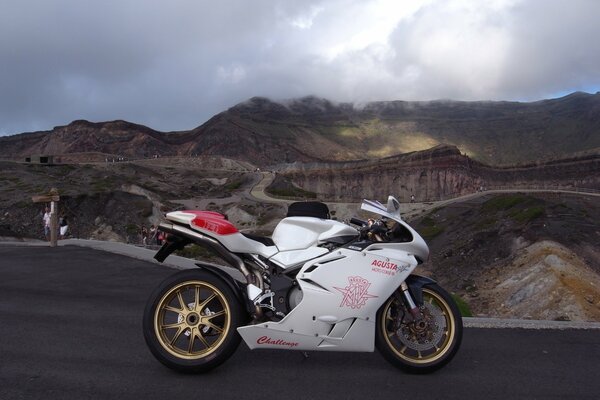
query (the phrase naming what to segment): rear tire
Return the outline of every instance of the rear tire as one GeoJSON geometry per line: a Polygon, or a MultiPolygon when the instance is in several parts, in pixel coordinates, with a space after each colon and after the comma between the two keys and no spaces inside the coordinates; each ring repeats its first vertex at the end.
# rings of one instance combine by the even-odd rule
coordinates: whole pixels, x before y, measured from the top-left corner
{"type": "Polygon", "coordinates": [[[233,354],[240,342],[240,337],[237,331],[243,320],[244,310],[229,285],[216,275],[202,270],[185,270],[172,275],[162,282],[149,298],[143,315],[143,329],[146,342],[153,355],[162,363],[170,368],[181,372],[194,373],[207,371],[216,367],[225,361],[233,354]]]}
{"type": "Polygon", "coordinates": [[[422,287],[423,303],[418,305],[423,317],[420,321],[414,321],[403,302],[394,295],[389,298],[379,310],[377,315],[376,346],[386,360],[405,371],[411,373],[427,373],[432,372],[446,365],[454,356],[460,346],[462,338],[462,318],[457,306],[449,294],[437,284],[429,284],[422,287]]]}

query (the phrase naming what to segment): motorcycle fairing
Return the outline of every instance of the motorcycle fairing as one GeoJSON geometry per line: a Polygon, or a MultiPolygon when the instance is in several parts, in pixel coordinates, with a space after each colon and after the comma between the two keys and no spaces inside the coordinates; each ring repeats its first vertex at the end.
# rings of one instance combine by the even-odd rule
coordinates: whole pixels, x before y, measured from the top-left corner
{"type": "Polygon", "coordinates": [[[382,305],[416,267],[417,259],[406,251],[375,247],[361,252],[345,249],[341,249],[305,263],[296,278],[303,295],[301,302],[280,321],[272,321],[237,328],[239,333],[250,348],[282,348],[282,343],[295,343],[289,348],[299,350],[358,351],[374,351],[374,327],[377,311],[382,305]]]}
{"type": "Polygon", "coordinates": [[[238,253],[256,254],[270,259],[284,269],[295,266],[329,252],[328,250],[317,245],[333,238],[356,235],[357,230],[336,220],[326,220],[313,217],[288,217],[283,219],[276,228],[272,238],[274,245],[270,246],[246,236],[241,233],[221,214],[209,211],[188,211],[169,212],[166,217],[169,221],[188,227],[197,232],[215,239],[231,252],[238,253]]]}
{"type": "Polygon", "coordinates": [[[279,250],[284,251],[306,249],[312,246],[316,246],[332,238],[343,236],[357,236],[357,230],[350,226],[335,220],[323,219],[312,217],[286,217],[277,225],[273,233],[272,238],[279,250]]]}
{"type": "Polygon", "coordinates": [[[178,211],[167,213],[166,219],[177,224],[185,226],[201,234],[214,238],[232,253],[242,253],[257,254],[267,258],[275,254],[279,251],[276,245],[266,246],[265,244],[247,237],[242,234],[228,221],[220,214],[208,211],[178,211]]]}
{"type": "Polygon", "coordinates": [[[329,252],[326,248],[318,247],[309,247],[309,248],[297,250],[287,251],[282,251],[272,256],[269,260],[275,263],[283,269],[293,268],[299,264],[323,255],[329,252]]]}

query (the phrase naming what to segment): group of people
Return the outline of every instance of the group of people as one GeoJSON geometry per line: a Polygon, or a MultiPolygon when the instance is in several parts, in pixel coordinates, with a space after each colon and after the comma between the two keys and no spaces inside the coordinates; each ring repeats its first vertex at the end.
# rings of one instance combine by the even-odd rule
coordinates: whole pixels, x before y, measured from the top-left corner
{"type": "MultiPolygon", "coordinates": [[[[43,219],[44,233],[46,240],[51,241],[51,213],[49,207],[45,207],[42,219],[43,219]]],[[[63,239],[67,236],[69,225],[68,227],[68,222],[67,217],[64,213],[59,217],[58,224],[58,238],[63,239]]]]}
{"type": "Polygon", "coordinates": [[[158,245],[162,245],[165,238],[163,232],[158,230],[154,225],[151,225],[149,230],[143,224],[141,228],[141,232],[142,244],[145,246],[154,244],[158,245]]]}
{"type": "MultiPolygon", "coordinates": [[[[165,234],[157,229],[154,224],[148,229],[142,224],[140,231],[141,241],[143,246],[152,245],[162,245],[165,238],[165,234]]],[[[51,240],[51,212],[49,207],[45,207],[42,218],[45,238],[49,241],[51,240]]],[[[63,212],[58,219],[58,239],[64,239],[67,237],[69,229],[69,225],[67,217],[63,212]]]]}

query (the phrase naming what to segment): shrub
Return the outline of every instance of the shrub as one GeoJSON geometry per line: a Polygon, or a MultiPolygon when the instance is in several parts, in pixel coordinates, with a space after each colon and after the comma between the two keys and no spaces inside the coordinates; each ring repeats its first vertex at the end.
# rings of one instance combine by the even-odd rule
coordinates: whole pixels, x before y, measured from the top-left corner
{"type": "Polygon", "coordinates": [[[527,200],[526,196],[516,194],[518,195],[508,195],[495,197],[487,201],[483,205],[483,209],[486,211],[496,211],[507,210],[527,200]]]}
{"type": "Polygon", "coordinates": [[[457,305],[459,310],[462,317],[472,317],[473,315],[468,305],[464,299],[458,295],[454,293],[451,294],[451,295],[457,305]]]}

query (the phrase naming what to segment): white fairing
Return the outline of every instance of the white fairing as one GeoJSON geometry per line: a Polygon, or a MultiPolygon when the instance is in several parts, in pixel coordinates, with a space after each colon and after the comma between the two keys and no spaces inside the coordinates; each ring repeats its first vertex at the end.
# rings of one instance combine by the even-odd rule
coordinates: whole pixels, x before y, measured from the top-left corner
{"type": "Polygon", "coordinates": [[[351,351],[373,351],[376,314],[380,307],[417,265],[415,258],[403,250],[376,249],[359,252],[346,249],[341,249],[306,263],[296,277],[303,294],[302,301],[280,322],[269,322],[237,328],[239,333],[250,348],[272,348],[306,350],[351,351]]]}
{"type": "Polygon", "coordinates": [[[304,249],[317,245],[333,237],[344,236],[348,235],[353,236],[357,235],[357,230],[345,224],[338,221],[311,217],[287,217],[280,222],[273,233],[272,238],[279,250],[284,251],[304,249]]]}
{"type": "Polygon", "coordinates": [[[326,248],[318,247],[310,247],[306,249],[284,251],[280,252],[271,257],[269,260],[276,263],[281,267],[285,269],[296,266],[301,263],[306,262],[306,261],[320,256],[325,254],[329,252],[326,248]]]}
{"type": "Polygon", "coordinates": [[[279,251],[279,252],[271,257],[270,261],[274,262],[285,269],[296,266],[299,264],[323,255],[330,251],[325,248],[316,246],[334,237],[348,236],[355,237],[358,233],[356,229],[338,221],[322,219],[311,217],[286,217],[277,226],[272,236],[272,238],[279,251]]]}
{"type": "MultiPolygon", "coordinates": [[[[377,310],[410,274],[418,264],[417,257],[426,260],[430,251],[420,235],[401,219],[398,202],[391,196],[386,207],[377,202],[365,201],[362,208],[394,220],[407,228],[413,236],[412,242],[396,242],[374,243],[361,251],[343,248],[306,262],[296,277],[302,294],[300,302],[280,322],[267,322],[238,328],[239,333],[250,348],[271,348],[305,350],[350,351],[373,351],[377,310]]],[[[303,217],[284,218],[274,233],[273,239],[281,252],[272,257],[284,264],[288,261],[280,256],[286,252],[298,252],[306,245],[313,249],[325,238],[356,234],[355,229],[335,221],[303,217]]]]}

